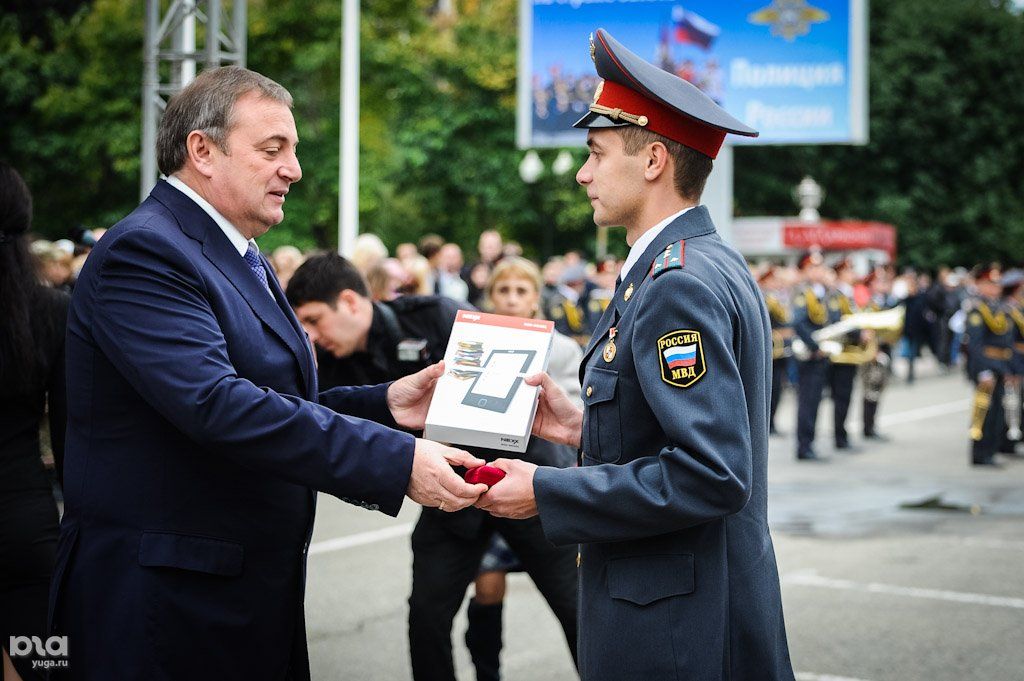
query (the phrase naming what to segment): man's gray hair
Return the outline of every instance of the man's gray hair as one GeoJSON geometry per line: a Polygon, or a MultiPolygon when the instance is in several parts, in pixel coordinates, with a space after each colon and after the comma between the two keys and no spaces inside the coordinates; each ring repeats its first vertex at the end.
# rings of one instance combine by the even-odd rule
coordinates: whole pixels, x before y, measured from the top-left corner
{"type": "Polygon", "coordinates": [[[169,101],[160,123],[156,142],[157,162],[161,173],[168,176],[184,167],[187,156],[186,139],[192,131],[202,131],[222,150],[226,152],[226,139],[233,125],[233,110],[238,98],[253,91],[259,96],[292,106],[292,97],[285,88],[267,77],[239,66],[225,66],[203,72],[169,101]]]}

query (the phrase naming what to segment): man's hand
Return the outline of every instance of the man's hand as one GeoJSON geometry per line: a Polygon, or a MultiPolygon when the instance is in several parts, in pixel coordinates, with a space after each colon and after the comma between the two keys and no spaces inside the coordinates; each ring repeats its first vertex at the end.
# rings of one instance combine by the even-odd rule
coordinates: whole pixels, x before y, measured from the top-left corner
{"type": "Polygon", "coordinates": [[[527,385],[540,387],[539,401],[532,429],[533,434],[551,442],[579,448],[582,432],[583,413],[554,380],[546,373],[538,373],[524,379],[527,385]]]}
{"type": "Polygon", "coordinates": [[[452,448],[429,440],[416,439],[412,472],[406,494],[413,501],[424,506],[436,507],[443,511],[453,512],[468,507],[477,501],[481,494],[487,490],[487,486],[483,484],[470,485],[452,470],[452,465],[460,465],[468,468],[483,465],[485,462],[462,450],[452,448]]]}
{"type": "Polygon", "coordinates": [[[523,519],[538,515],[538,510],[534,494],[533,481],[537,465],[521,460],[499,459],[490,464],[506,472],[506,476],[483,494],[475,505],[495,516],[516,519],[523,519]]]}
{"type": "Polygon", "coordinates": [[[394,420],[400,425],[411,430],[422,430],[437,380],[444,374],[443,360],[420,371],[397,380],[387,389],[387,404],[394,420]]]}

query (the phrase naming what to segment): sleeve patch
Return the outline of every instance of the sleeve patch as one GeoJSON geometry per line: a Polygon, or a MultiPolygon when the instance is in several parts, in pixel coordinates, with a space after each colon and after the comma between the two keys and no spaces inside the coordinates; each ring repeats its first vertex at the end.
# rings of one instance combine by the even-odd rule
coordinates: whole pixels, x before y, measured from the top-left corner
{"type": "Polygon", "coordinates": [[[706,368],[700,332],[693,330],[675,330],[658,339],[657,344],[662,380],[669,385],[681,388],[690,388],[706,374],[706,368]]]}

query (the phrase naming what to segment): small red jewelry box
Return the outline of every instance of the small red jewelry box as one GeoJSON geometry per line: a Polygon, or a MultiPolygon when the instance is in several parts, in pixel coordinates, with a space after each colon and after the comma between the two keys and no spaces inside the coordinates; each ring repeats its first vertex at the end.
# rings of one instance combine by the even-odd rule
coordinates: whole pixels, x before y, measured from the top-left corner
{"type": "Polygon", "coordinates": [[[480,466],[468,469],[464,475],[465,480],[471,484],[482,483],[490,487],[505,477],[505,472],[498,468],[487,465],[480,466]]]}

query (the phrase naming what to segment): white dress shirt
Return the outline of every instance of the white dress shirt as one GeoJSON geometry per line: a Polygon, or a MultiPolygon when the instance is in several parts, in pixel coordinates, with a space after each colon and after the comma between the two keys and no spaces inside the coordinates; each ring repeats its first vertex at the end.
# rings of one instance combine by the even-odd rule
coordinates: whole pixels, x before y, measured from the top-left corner
{"type": "MultiPolygon", "coordinates": [[[[250,245],[260,253],[253,239],[246,239],[233,224],[229,221],[207,201],[184,182],[174,175],[165,178],[167,182],[190,198],[211,217],[229,240],[235,249],[243,259],[250,245]]],[[[264,289],[273,298],[275,298],[268,284],[264,289]]],[[[271,276],[268,270],[268,277],[271,276]]]]}
{"type": "Polygon", "coordinates": [[[221,214],[207,201],[174,174],[165,179],[169,184],[183,193],[191,199],[211,217],[227,237],[241,257],[245,255],[250,243],[256,248],[254,240],[245,238],[232,223],[221,214]]]}
{"type": "Polygon", "coordinates": [[[684,209],[668,217],[643,233],[636,241],[631,248],[629,253],[621,269],[619,275],[620,280],[624,281],[632,267],[633,267],[647,248],[666,227],[677,218],[693,208],[693,206],[684,209]]]}

